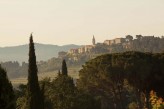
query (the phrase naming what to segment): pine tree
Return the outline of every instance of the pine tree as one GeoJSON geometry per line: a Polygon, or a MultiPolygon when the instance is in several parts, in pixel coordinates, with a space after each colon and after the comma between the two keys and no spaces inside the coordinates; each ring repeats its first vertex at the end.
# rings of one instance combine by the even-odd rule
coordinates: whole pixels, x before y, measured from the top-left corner
{"type": "Polygon", "coordinates": [[[15,109],[16,107],[15,97],[12,85],[9,81],[7,77],[6,71],[2,68],[1,67],[0,65],[0,109],[15,109]]]}
{"type": "Polygon", "coordinates": [[[34,45],[33,40],[32,34],[31,33],[29,48],[29,62],[28,77],[28,85],[27,83],[28,89],[27,88],[28,92],[28,102],[27,102],[28,104],[27,105],[28,109],[44,109],[44,103],[43,96],[40,89],[38,79],[37,73],[38,71],[36,63],[36,58],[34,45]]]}
{"type": "Polygon", "coordinates": [[[66,62],[67,61],[63,60],[62,65],[62,75],[68,75],[67,67],[66,62]]]}

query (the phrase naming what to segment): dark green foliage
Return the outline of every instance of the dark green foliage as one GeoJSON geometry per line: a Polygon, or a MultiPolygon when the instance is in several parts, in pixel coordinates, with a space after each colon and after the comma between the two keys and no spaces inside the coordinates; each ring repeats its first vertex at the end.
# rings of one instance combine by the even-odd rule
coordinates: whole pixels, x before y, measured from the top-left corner
{"type": "Polygon", "coordinates": [[[65,75],[61,75],[57,77],[52,83],[52,90],[53,88],[52,93],[53,93],[52,97],[54,101],[53,100],[54,104],[54,108],[59,109],[75,109],[75,87],[73,81],[73,79],[72,78],[65,75]]]}
{"type": "Polygon", "coordinates": [[[16,103],[17,105],[16,106],[17,108],[15,109],[28,109],[27,106],[26,102],[27,104],[27,85],[21,84],[20,84],[16,90],[15,88],[16,99],[17,97],[16,103]]]}
{"type": "Polygon", "coordinates": [[[67,61],[63,60],[62,65],[62,75],[68,75],[67,67],[66,62],[67,61]]]}
{"type": "Polygon", "coordinates": [[[2,69],[0,65],[0,109],[15,109],[16,107],[15,97],[12,85],[8,79],[7,76],[6,72],[3,68],[2,69]]]}
{"type": "Polygon", "coordinates": [[[73,79],[71,77],[64,75],[59,75],[51,82],[49,78],[45,78],[45,79],[41,81],[41,84],[45,84],[44,92],[45,100],[45,109],[100,109],[100,105],[98,101],[97,99],[97,101],[88,93],[77,90],[77,88],[75,87],[73,79]]]}
{"type": "Polygon", "coordinates": [[[27,85],[21,84],[20,84],[17,89],[15,89],[16,98],[18,98],[26,95],[27,89],[27,85]]]}
{"type": "Polygon", "coordinates": [[[88,92],[93,96],[96,97],[100,97],[101,103],[101,108],[104,109],[112,108],[121,109],[125,109],[128,105],[130,103],[133,101],[139,103],[141,107],[142,106],[140,96],[141,92],[145,98],[149,99],[147,95],[151,90],[156,90],[159,95],[163,97],[164,96],[162,87],[164,87],[164,82],[163,84],[164,76],[164,67],[163,69],[164,63],[164,56],[162,53],[160,54],[142,53],[140,52],[127,52],[123,53],[119,53],[103,55],[91,60],[84,65],[82,70],[80,70],[80,75],[79,73],[80,78],[78,82],[78,88],[81,90],[88,92]],[[130,85],[133,87],[136,97],[134,99],[133,95],[129,89],[130,85]],[[129,84],[125,85],[127,80],[129,84]]]}
{"type": "Polygon", "coordinates": [[[36,63],[36,59],[34,45],[32,36],[32,34],[30,38],[29,51],[29,62],[28,77],[28,85],[27,83],[28,97],[27,95],[28,99],[27,103],[28,105],[27,104],[28,108],[29,109],[44,109],[44,103],[42,93],[41,93],[38,81],[37,71],[38,73],[38,71],[36,63]]]}
{"type": "Polygon", "coordinates": [[[52,88],[51,85],[52,87],[51,80],[51,79],[47,77],[48,78],[44,78],[44,79],[40,81],[40,84],[42,88],[42,92],[44,99],[44,109],[54,109],[53,106],[53,102],[51,101],[53,101],[52,97],[54,93],[50,93],[52,92],[52,88]]]}
{"type": "Polygon", "coordinates": [[[95,98],[90,94],[82,91],[78,91],[76,94],[76,109],[101,109],[100,104],[100,102],[98,98],[97,99],[95,98]]]}

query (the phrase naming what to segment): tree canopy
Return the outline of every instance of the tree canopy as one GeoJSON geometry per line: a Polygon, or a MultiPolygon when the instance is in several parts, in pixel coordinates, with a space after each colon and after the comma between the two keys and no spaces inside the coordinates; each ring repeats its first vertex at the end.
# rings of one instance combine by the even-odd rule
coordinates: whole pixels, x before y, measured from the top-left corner
{"type": "MultiPolygon", "coordinates": [[[[128,84],[134,88],[136,92],[137,93],[141,94],[141,92],[144,93],[146,98],[148,99],[147,95],[149,95],[150,90],[155,90],[158,94],[159,95],[163,97],[164,96],[163,91],[164,93],[164,89],[161,89],[161,87],[164,87],[164,82],[163,84],[164,76],[164,55],[163,53],[155,54],[150,53],[132,52],[127,52],[123,53],[120,53],[108,54],[100,56],[87,62],[80,71],[78,84],[78,88],[84,91],[86,91],[93,95],[93,96],[97,97],[99,96],[103,102],[102,106],[105,108],[110,108],[108,107],[123,109],[129,104],[129,99],[133,99],[129,96],[130,92],[128,90],[126,86],[126,79],[128,83],[128,84]],[[108,103],[108,105],[105,104],[108,103]]],[[[139,99],[136,98],[137,102],[139,99]]]]}
{"type": "Polygon", "coordinates": [[[10,81],[8,79],[6,71],[0,66],[0,109],[15,109],[16,107],[15,97],[12,85],[10,81]]]}

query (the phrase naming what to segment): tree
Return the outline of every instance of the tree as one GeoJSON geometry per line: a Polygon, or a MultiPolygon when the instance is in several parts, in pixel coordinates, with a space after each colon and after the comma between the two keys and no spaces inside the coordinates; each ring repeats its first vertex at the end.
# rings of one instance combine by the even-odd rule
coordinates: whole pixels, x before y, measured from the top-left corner
{"type": "Polygon", "coordinates": [[[62,74],[64,75],[68,75],[67,66],[65,60],[63,60],[62,65],[62,74]]]}
{"type": "Polygon", "coordinates": [[[143,36],[141,35],[136,35],[136,37],[139,41],[143,36]]]}
{"type": "Polygon", "coordinates": [[[44,109],[44,103],[43,96],[42,94],[39,86],[37,73],[38,71],[36,63],[36,58],[34,45],[33,40],[32,34],[31,33],[29,48],[29,62],[28,77],[27,89],[28,91],[28,99],[27,103],[28,109],[44,109]]]}
{"type": "Polygon", "coordinates": [[[133,36],[129,35],[127,35],[126,38],[128,41],[132,41],[133,40],[133,36]]]}
{"type": "Polygon", "coordinates": [[[15,109],[16,107],[15,97],[12,85],[9,81],[6,74],[6,72],[0,65],[0,109],[15,109]]]}
{"type": "Polygon", "coordinates": [[[76,92],[75,87],[75,86],[72,78],[66,75],[58,75],[58,77],[52,81],[50,91],[51,93],[49,97],[51,98],[53,105],[54,108],[57,109],[76,109],[75,106],[76,106],[75,103],[76,100],[75,99],[76,96],[74,95],[76,95],[75,90],[76,92]]]}
{"type": "Polygon", "coordinates": [[[152,109],[164,109],[164,103],[163,98],[161,98],[157,96],[156,92],[154,92],[153,89],[150,93],[150,97],[149,101],[151,102],[152,109]]]}
{"type": "Polygon", "coordinates": [[[164,67],[164,55],[161,53],[154,54],[150,53],[132,52],[127,52],[123,53],[120,53],[108,54],[100,56],[87,62],[80,71],[79,73],[78,88],[86,92],[88,92],[94,96],[95,98],[100,97],[102,103],[100,104],[104,107],[102,109],[112,108],[115,109],[125,109],[128,105],[128,104],[132,102],[136,102],[136,103],[141,106],[138,108],[142,108],[146,103],[148,109],[150,104],[148,103],[149,95],[150,90],[156,90],[156,91],[162,98],[164,95],[162,92],[164,92],[164,89],[161,87],[164,87],[163,81],[164,79],[164,67]],[[133,87],[133,92],[134,94],[131,94],[126,87],[125,81],[127,81],[129,86],[133,87]],[[147,102],[141,100],[140,96],[141,96],[142,93],[145,101],[146,98],[147,102]],[[135,94],[135,98],[131,96],[135,94]],[[105,103],[106,101],[107,105],[105,103]]]}
{"type": "Polygon", "coordinates": [[[16,99],[16,105],[17,109],[27,109],[27,107],[26,102],[27,104],[27,98],[26,100],[27,96],[27,85],[21,84],[20,84],[16,90],[15,88],[15,93],[17,101],[16,99]]]}

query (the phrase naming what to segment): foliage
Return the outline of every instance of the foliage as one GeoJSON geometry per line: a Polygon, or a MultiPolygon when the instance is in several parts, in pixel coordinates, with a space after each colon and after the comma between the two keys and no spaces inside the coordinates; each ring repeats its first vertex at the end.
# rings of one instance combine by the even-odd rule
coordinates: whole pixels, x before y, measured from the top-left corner
{"type": "MultiPolygon", "coordinates": [[[[103,55],[91,60],[85,64],[79,74],[80,78],[78,82],[78,88],[81,90],[88,92],[94,96],[95,97],[96,97],[100,96],[101,100],[104,104],[100,104],[105,108],[116,108],[123,109],[127,107],[129,103],[133,101],[137,102],[138,105],[139,103],[140,108],[144,107],[144,102],[140,97],[142,93],[146,99],[150,98],[147,95],[151,89],[158,90],[156,91],[160,94],[158,95],[164,96],[163,94],[164,90],[160,88],[163,87],[164,73],[163,64],[164,66],[164,56],[162,53],[160,54],[142,53],[140,52],[124,52],[126,53],[121,53],[109,54],[103,55]],[[130,86],[134,87],[134,89],[133,93],[135,93],[136,97],[135,96],[135,100],[125,85],[125,83],[126,79],[130,83],[128,84],[129,88],[130,86]]],[[[147,101],[146,104],[148,108],[149,103],[147,101]]]]}
{"type": "Polygon", "coordinates": [[[24,96],[17,98],[17,103],[16,101],[17,105],[17,108],[15,109],[28,109],[27,104],[26,106],[27,101],[25,96],[24,96]]]}
{"type": "Polygon", "coordinates": [[[136,102],[133,102],[129,104],[128,109],[139,109],[138,106],[136,102]]]}
{"type": "Polygon", "coordinates": [[[69,77],[64,75],[61,75],[57,77],[52,83],[52,90],[51,90],[53,94],[52,93],[51,98],[52,100],[53,98],[54,108],[59,109],[75,109],[75,85],[74,87],[73,79],[69,77]]]}
{"type": "Polygon", "coordinates": [[[0,65],[0,109],[14,109],[17,107],[15,107],[16,105],[15,101],[15,97],[12,85],[8,79],[7,76],[6,72],[0,65]]]}
{"type": "Polygon", "coordinates": [[[42,94],[39,86],[37,73],[38,71],[36,63],[36,59],[34,45],[32,36],[32,34],[30,38],[29,51],[29,63],[28,76],[27,91],[28,97],[27,95],[28,102],[27,100],[27,105],[28,109],[44,109],[44,102],[42,94]]]}
{"type": "Polygon", "coordinates": [[[27,85],[21,84],[20,84],[17,89],[15,89],[16,100],[17,98],[16,102],[16,109],[27,109],[27,85]]]}
{"type": "Polygon", "coordinates": [[[67,66],[65,60],[63,60],[62,65],[62,75],[68,75],[67,66]]]}
{"type": "Polygon", "coordinates": [[[149,101],[151,102],[152,108],[153,109],[164,109],[164,103],[163,99],[157,96],[156,94],[157,93],[152,90],[150,93],[150,97],[149,101]]]}

